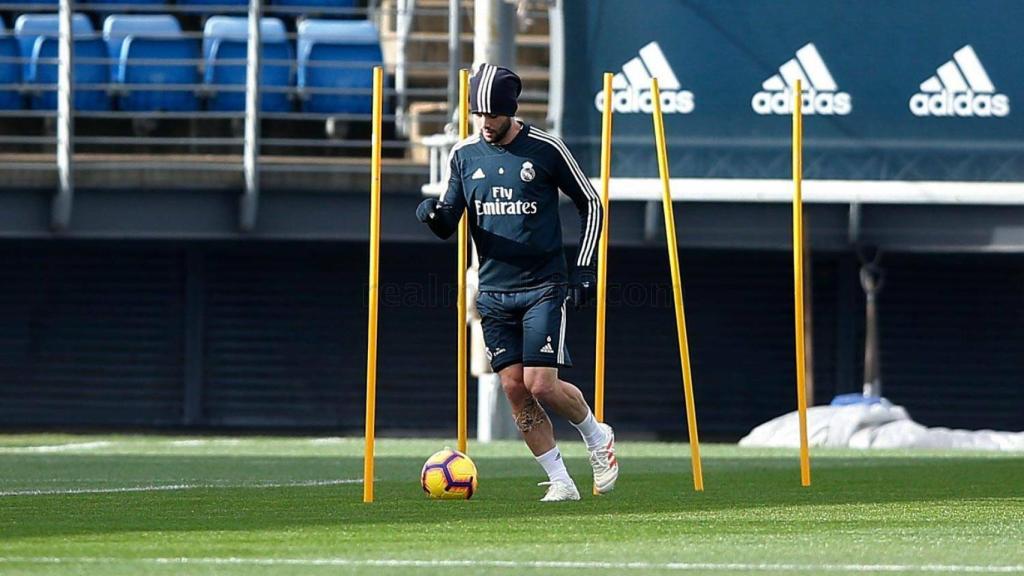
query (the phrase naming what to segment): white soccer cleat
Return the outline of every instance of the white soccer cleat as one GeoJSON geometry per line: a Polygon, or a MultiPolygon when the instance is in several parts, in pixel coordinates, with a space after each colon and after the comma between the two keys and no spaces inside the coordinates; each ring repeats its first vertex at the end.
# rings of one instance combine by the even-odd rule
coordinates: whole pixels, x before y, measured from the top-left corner
{"type": "Polygon", "coordinates": [[[580,500],[580,495],[573,481],[567,482],[557,481],[545,482],[539,483],[538,486],[548,486],[546,494],[540,501],[545,502],[570,501],[576,501],[580,500]]]}
{"type": "Polygon", "coordinates": [[[598,423],[605,432],[608,440],[605,446],[589,452],[590,463],[593,469],[595,490],[599,494],[608,493],[614,489],[619,470],[615,452],[615,442],[613,429],[605,423],[598,423]]]}

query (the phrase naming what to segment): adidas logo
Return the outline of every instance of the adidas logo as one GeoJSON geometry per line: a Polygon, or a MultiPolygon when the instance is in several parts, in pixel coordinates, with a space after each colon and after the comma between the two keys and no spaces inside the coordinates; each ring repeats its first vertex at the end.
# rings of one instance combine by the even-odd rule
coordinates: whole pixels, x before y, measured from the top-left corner
{"type": "Polygon", "coordinates": [[[471,180],[476,180],[485,178],[485,174],[482,170],[481,168],[477,168],[477,169],[471,176],[471,180]]]}
{"type": "Polygon", "coordinates": [[[1010,112],[1010,102],[1007,95],[995,92],[995,88],[971,45],[965,45],[954,53],[953,59],[943,64],[937,69],[935,74],[919,85],[921,90],[910,98],[909,107],[912,113],[918,116],[961,117],[1006,117],[1010,112]]]}
{"type": "MultiPolygon", "coordinates": [[[[650,86],[652,76],[658,79],[662,113],[667,114],[679,113],[688,114],[694,110],[695,105],[693,92],[681,89],[679,81],[664,55],[657,42],[651,42],[639,50],[639,56],[631,59],[622,66],[622,71],[614,76],[612,85],[613,91],[613,108],[616,113],[652,113],[653,107],[650,86]]],[[[594,102],[597,111],[604,111],[604,93],[602,89],[595,96],[594,102]]]]}
{"type": "Polygon", "coordinates": [[[852,110],[852,99],[849,93],[840,91],[826,65],[813,43],[809,43],[796,51],[796,56],[779,67],[779,72],[763,82],[762,89],[753,96],[751,103],[753,110],[759,114],[791,114],[793,105],[792,91],[797,79],[801,80],[803,87],[802,110],[805,115],[815,114],[824,115],[848,115],[852,110]]]}
{"type": "Polygon", "coordinates": [[[542,348],[541,346],[540,352],[545,353],[549,353],[553,354],[554,352],[551,341],[551,337],[549,335],[545,344],[542,348]]]}

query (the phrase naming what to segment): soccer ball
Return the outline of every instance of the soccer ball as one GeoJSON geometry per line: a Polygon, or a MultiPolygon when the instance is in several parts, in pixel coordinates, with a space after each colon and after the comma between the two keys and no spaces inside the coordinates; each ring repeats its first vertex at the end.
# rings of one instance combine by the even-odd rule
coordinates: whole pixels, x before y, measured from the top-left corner
{"type": "Polygon", "coordinates": [[[421,486],[430,498],[441,499],[470,499],[477,490],[477,469],[472,460],[464,454],[455,450],[446,448],[437,452],[427,459],[422,469],[421,476],[421,486]]]}

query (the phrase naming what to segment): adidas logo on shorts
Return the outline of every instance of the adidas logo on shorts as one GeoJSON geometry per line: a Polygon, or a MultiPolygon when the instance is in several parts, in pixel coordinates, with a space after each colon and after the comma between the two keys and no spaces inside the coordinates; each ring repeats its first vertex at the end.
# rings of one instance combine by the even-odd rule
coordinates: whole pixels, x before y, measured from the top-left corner
{"type": "Polygon", "coordinates": [[[543,347],[541,347],[540,352],[553,354],[554,352],[552,345],[551,338],[552,337],[548,336],[547,341],[543,347]]]}

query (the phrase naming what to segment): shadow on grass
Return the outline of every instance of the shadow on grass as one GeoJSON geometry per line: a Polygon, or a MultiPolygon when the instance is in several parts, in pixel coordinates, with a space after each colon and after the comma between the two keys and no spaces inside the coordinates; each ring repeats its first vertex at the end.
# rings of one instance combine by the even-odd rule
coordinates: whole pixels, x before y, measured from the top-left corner
{"type": "MultiPolygon", "coordinates": [[[[58,458],[6,457],[0,490],[35,488],[48,489],[95,487],[103,488],[179,484],[222,484],[226,487],[166,491],[0,497],[0,538],[96,534],[143,531],[260,531],[289,528],[355,525],[428,524],[467,520],[480,522],[580,516],[702,512],[791,506],[931,502],[994,499],[1024,507],[1024,459],[919,458],[907,459],[823,459],[813,464],[813,487],[801,488],[797,459],[763,458],[714,458],[704,460],[705,493],[693,492],[689,458],[627,458],[617,491],[599,499],[586,494],[580,503],[553,506],[536,503],[543,491],[534,484],[544,479],[538,466],[528,458],[476,458],[481,474],[480,493],[470,502],[438,502],[426,500],[418,486],[420,459],[387,457],[377,459],[376,503],[363,505],[361,484],[264,488],[238,486],[337,479],[359,479],[362,474],[362,458],[211,456],[64,456],[58,458]]],[[[567,463],[582,492],[589,492],[589,464],[582,458],[567,458],[567,463]]]]}

